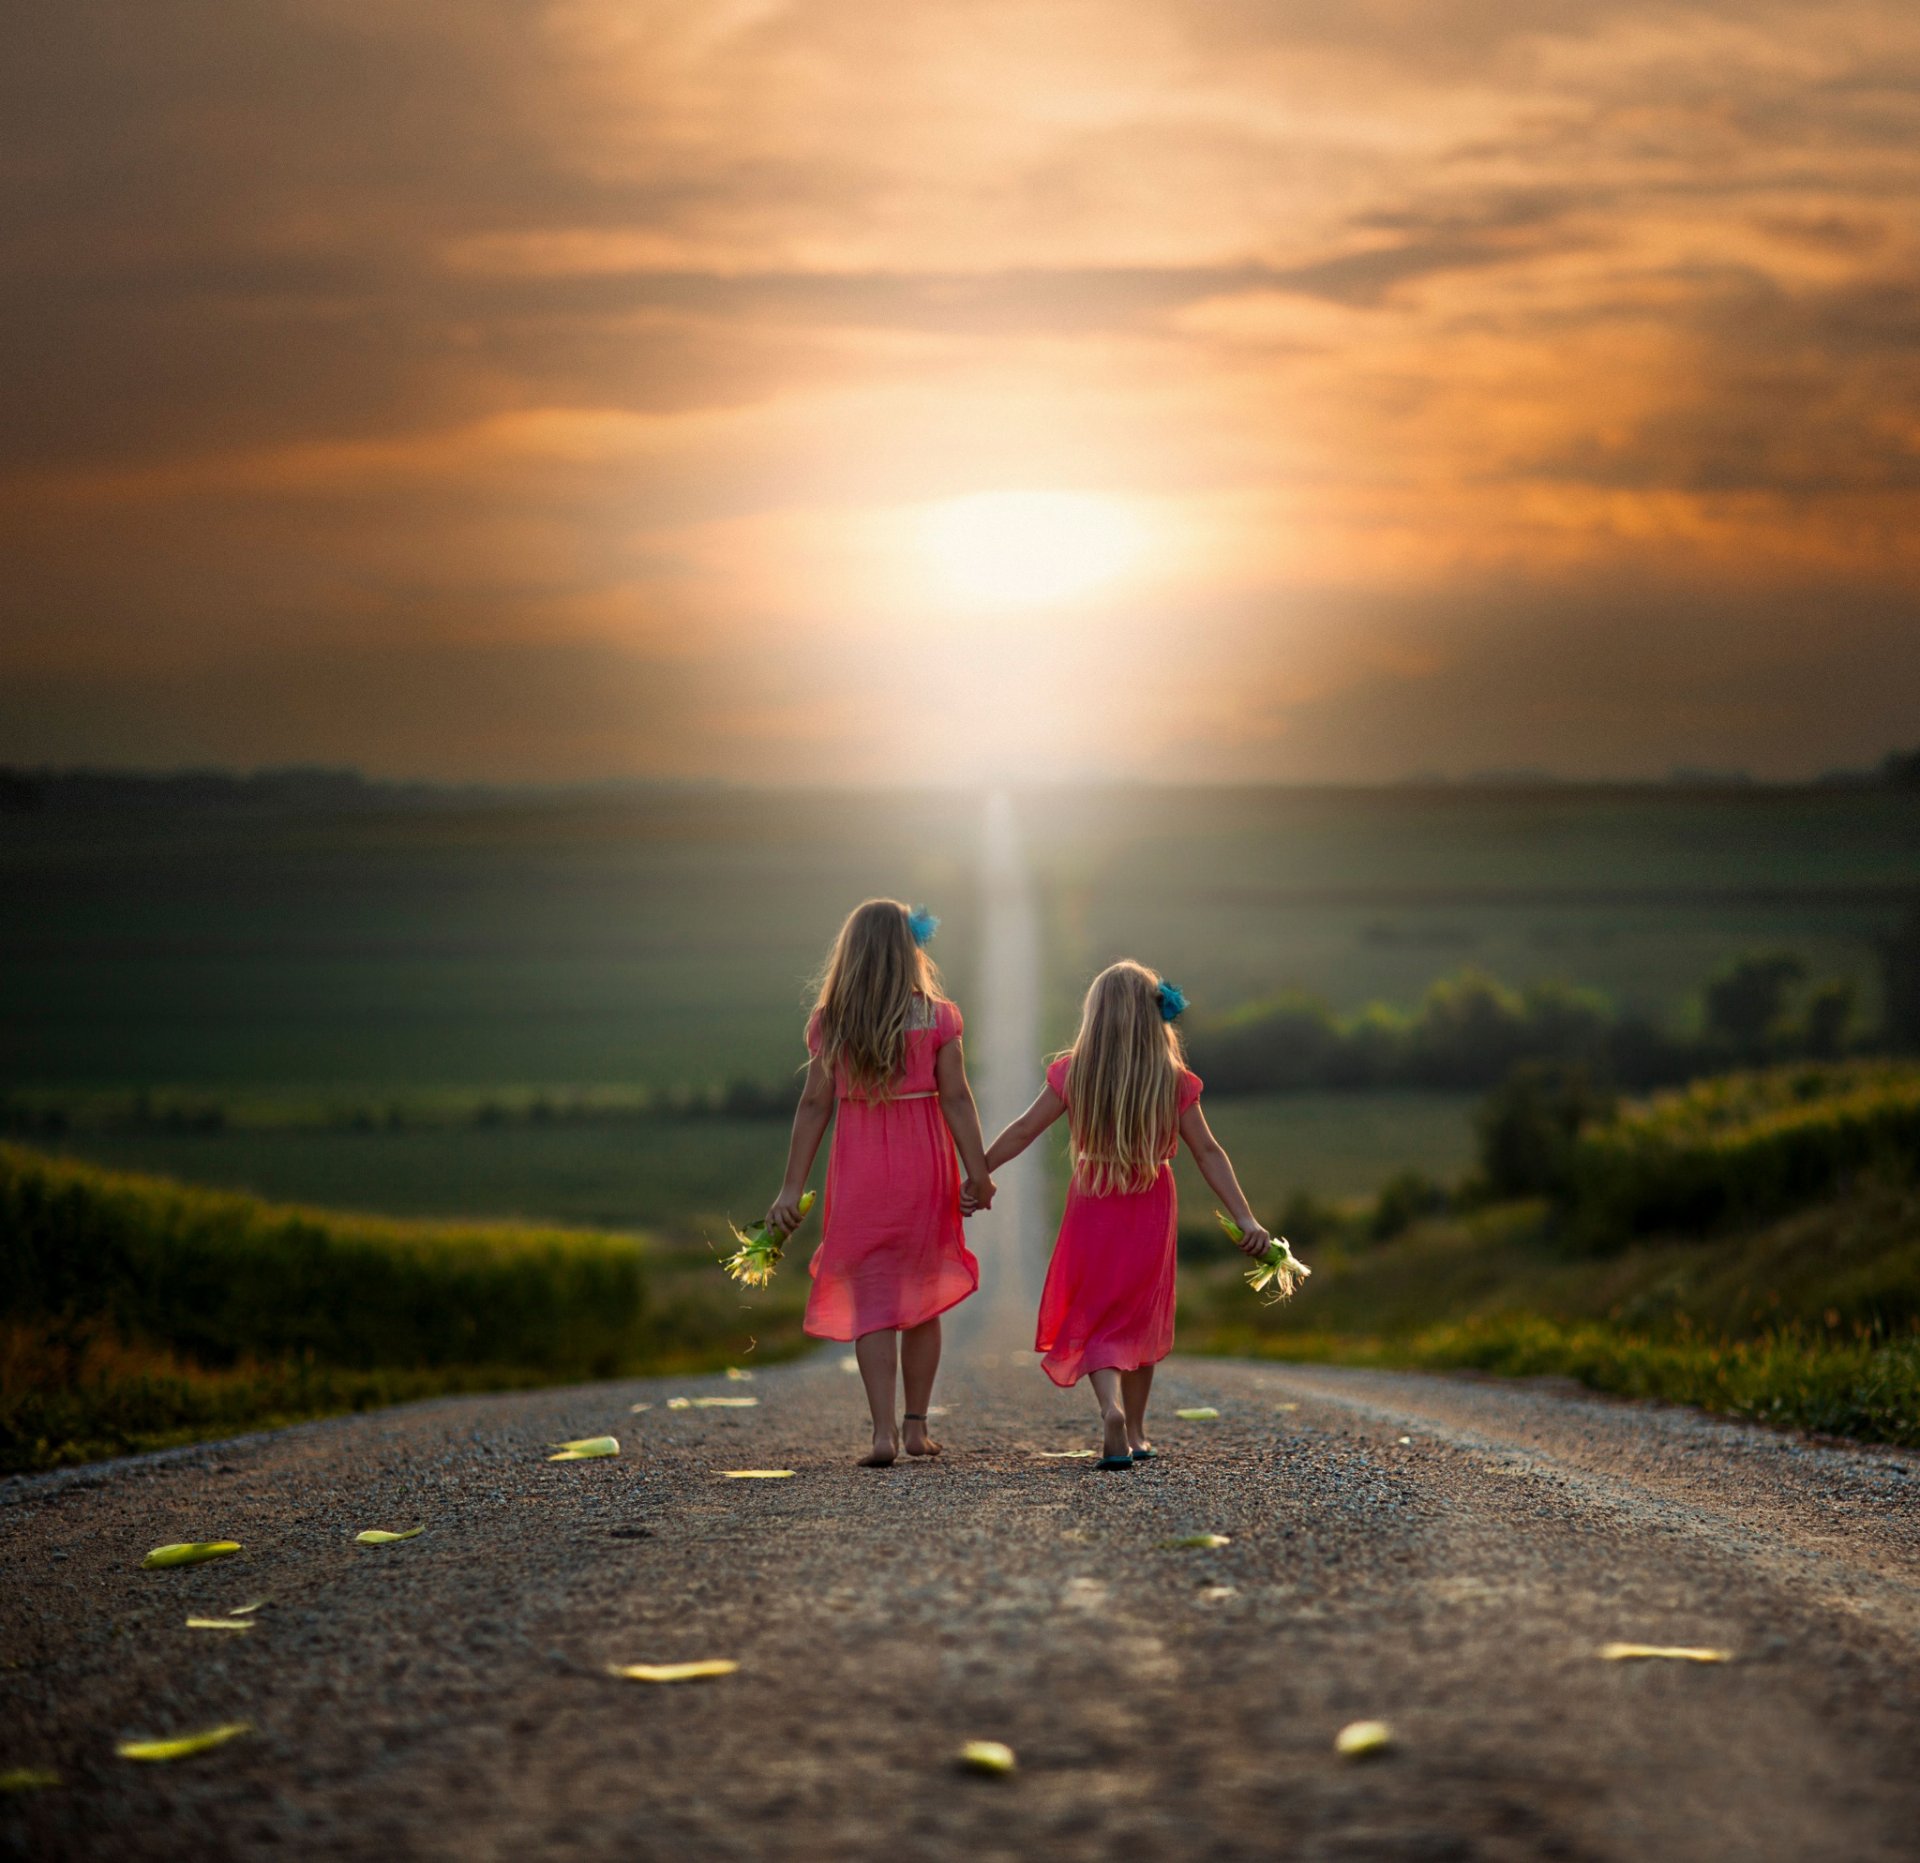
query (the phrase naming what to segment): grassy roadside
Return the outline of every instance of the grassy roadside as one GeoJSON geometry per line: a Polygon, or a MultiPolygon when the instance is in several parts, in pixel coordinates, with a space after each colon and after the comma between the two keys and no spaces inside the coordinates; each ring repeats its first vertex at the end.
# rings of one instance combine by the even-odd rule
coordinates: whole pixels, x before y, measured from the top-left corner
{"type": "Polygon", "coordinates": [[[1601,1259],[1569,1245],[1545,1202],[1513,1202],[1423,1223],[1386,1242],[1367,1242],[1359,1225],[1303,1250],[1316,1272],[1305,1293],[1284,1307],[1266,1308],[1241,1282],[1237,1265],[1194,1231],[1182,1282],[1181,1349],[1324,1362],[1573,1377],[1598,1390],[1689,1404],[1766,1423],[1920,1448],[1920,1191],[1904,1173],[1867,1174],[1836,1195],[1772,1223],[1711,1237],[1649,1236],[1601,1259]]]}
{"type": "Polygon", "coordinates": [[[717,1367],[749,1356],[763,1362],[798,1350],[803,1277],[792,1275],[747,1305],[698,1245],[667,1246],[641,1236],[549,1227],[413,1222],[274,1204],[0,1147],[0,1473],[44,1468],[429,1395],[717,1367]]]}

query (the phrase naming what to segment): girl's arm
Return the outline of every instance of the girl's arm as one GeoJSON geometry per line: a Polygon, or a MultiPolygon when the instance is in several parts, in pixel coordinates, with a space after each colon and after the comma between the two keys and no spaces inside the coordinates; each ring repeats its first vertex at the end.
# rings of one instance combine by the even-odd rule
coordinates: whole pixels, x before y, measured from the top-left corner
{"type": "Polygon", "coordinates": [[[1019,1155],[1065,1113],[1067,1104],[1049,1087],[1045,1087],[1027,1109],[1004,1128],[988,1149],[986,1161],[989,1170],[995,1170],[1019,1155]]]}
{"type": "Polygon", "coordinates": [[[957,1148],[966,1177],[969,1200],[974,1208],[989,1208],[994,1192],[978,1112],[966,1074],[961,1044],[958,1038],[942,1043],[935,1056],[935,1075],[942,1111],[957,1148]]]}
{"type": "Polygon", "coordinates": [[[1179,1130],[1203,1179],[1220,1199],[1243,1236],[1236,1246],[1255,1260],[1262,1259],[1273,1241],[1271,1235],[1254,1217],[1234,1172],[1230,1157],[1212,1133],[1197,1100],[1180,1116],[1179,1130]]]}
{"type": "Polygon", "coordinates": [[[767,1225],[790,1234],[802,1221],[798,1205],[834,1111],[834,1082],[818,1055],[812,1056],[793,1123],[785,1178],[779,1194],[767,1212],[767,1225]]]}

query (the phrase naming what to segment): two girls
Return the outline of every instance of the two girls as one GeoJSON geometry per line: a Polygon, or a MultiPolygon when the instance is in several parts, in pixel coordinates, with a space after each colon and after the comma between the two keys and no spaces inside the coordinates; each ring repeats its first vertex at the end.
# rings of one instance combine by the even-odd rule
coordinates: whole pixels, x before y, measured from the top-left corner
{"type": "Polygon", "coordinates": [[[838,1116],[804,1329],[816,1337],[853,1341],[872,1416],[873,1442],[863,1467],[941,1452],[926,1427],[941,1342],[939,1315],[977,1289],[979,1266],[963,1241],[962,1217],[992,1203],[992,1169],[1018,1155],[1064,1114],[1069,1116],[1074,1177],[1041,1304],[1036,1343],[1049,1377],[1064,1387],[1090,1376],[1104,1425],[1100,1469],[1130,1469],[1154,1454],[1144,1424],[1154,1367],[1172,1347],[1178,1213],[1170,1164],[1180,1139],[1243,1233],[1242,1249],[1257,1260],[1272,1239],[1253,1217],[1228,1159],[1199,1112],[1200,1080],[1185,1067],[1174,1019],[1185,1005],[1178,991],[1136,962],[1111,965],[1090,986],[1074,1048],[1053,1063],[1036,1101],[986,1148],[961,1057],[962,1020],[922,947],[937,922],[892,900],[871,900],[851,913],[836,940],[807,1030],[810,1065],[793,1129],[786,1178],[766,1221],[786,1233],[799,1225],[799,1201],[828,1123],[838,1116]],[[905,1383],[904,1443],[895,1422],[895,1370],[905,1383]]]}

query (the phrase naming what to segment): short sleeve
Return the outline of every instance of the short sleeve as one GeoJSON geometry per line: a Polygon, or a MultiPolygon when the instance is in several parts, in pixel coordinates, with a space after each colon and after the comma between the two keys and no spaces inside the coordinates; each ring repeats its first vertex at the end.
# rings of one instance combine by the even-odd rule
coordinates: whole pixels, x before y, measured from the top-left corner
{"type": "Polygon", "coordinates": [[[1072,1058],[1070,1054],[1060,1057],[1050,1064],[1046,1071],[1046,1084],[1053,1093],[1065,1103],[1067,1096],[1067,1080],[1072,1058]]]}
{"type": "Polygon", "coordinates": [[[936,1047],[942,1046],[961,1037],[964,1029],[964,1019],[957,1005],[949,1001],[942,1001],[937,1006],[935,1025],[936,1035],[936,1047]]]}
{"type": "Polygon", "coordinates": [[[822,1050],[821,1032],[822,1012],[816,1008],[809,1017],[805,1032],[805,1044],[810,1055],[817,1056],[822,1050]]]}
{"type": "Polygon", "coordinates": [[[1203,1083],[1200,1077],[1190,1070],[1182,1068],[1178,1093],[1178,1108],[1182,1114],[1200,1100],[1203,1090],[1203,1083]]]}

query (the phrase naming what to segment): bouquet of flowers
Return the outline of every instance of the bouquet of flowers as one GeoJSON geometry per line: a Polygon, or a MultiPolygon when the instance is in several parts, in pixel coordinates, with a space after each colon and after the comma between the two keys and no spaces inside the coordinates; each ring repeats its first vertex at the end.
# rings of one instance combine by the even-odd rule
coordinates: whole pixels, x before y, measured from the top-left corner
{"type": "MultiPolygon", "coordinates": [[[[725,1272],[736,1281],[749,1287],[763,1287],[769,1284],[783,1253],[787,1234],[762,1220],[746,1230],[730,1224],[737,1247],[722,1263],[725,1272]]],[[[797,1206],[803,1220],[816,1202],[816,1194],[811,1189],[802,1195],[797,1206]]]]}
{"type": "MultiPolygon", "coordinates": [[[[1286,1238],[1280,1236],[1273,1241],[1264,1257],[1247,1271],[1245,1278],[1255,1293],[1270,1293],[1268,1305],[1285,1300],[1295,1293],[1312,1270],[1294,1255],[1286,1238]]],[[[1230,1240],[1237,1244],[1243,1240],[1244,1231],[1222,1212],[1216,1211],[1216,1217],[1230,1240]]]]}

